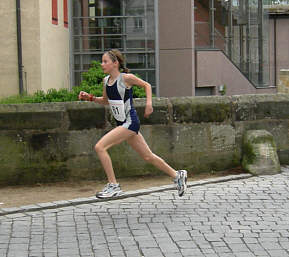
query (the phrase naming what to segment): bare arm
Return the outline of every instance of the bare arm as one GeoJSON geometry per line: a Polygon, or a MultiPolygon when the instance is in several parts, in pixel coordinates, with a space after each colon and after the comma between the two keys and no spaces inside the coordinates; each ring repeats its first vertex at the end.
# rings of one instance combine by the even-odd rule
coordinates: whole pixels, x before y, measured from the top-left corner
{"type": "Polygon", "coordinates": [[[93,101],[103,105],[107,105],[109,104],[108,99],[106,92],[106,89],[103,81],[103,96],[101,97],[93,97],[93,101]]]}
{"type": "Polygon", "coordinates": [[[146,93],[146,105],[144,117],[148,118],[151,113],[153,112],[152,101],[152,94],[151,85],[147,82],[139,78],[132,74],[125,74],[124,77],[124,81],[125,83],[128,87],[137,86],[144,88],[146,93]]]}

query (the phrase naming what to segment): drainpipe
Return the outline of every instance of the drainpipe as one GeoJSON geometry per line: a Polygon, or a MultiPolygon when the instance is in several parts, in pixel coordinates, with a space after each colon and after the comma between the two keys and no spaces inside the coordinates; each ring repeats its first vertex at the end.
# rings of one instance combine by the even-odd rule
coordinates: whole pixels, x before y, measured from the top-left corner
{"type": "Polygon", "coordinates": [[[276,15],[274,15],[274,86],[277,87],[277,30],[276,19],[276,15]]]}
{"type": "Polygon", "coordinates": [[[17,31],[17,39],[18,57],[18,65],[19,83],[19,91],[20,95],[22,95],[24,91],[23,88],[23,70],[22,51],[22,46],[21,27],[21,15],[20,0],[16,0],[16,13],[17,31]]]}
{"type": "Polygon", "coordinates": [[[259,58],[258,71],[259,69],[258,78],[258,86],[263,86],[264,82],[263,75],[264,70],[263,65],[264,59],[263,42],[263,0],[258,0],[258,52],[259,58]]]}
{"type": "Polygon", "coordinates": [[[232,5],[232,0],[229,0],[228,3],[228,34],[228,54],[230,59],[232,60],[233,50],[232,48],[233,44],[233,22],[232,5]]]}
{"type": "Polygon", "coordinates": [[[75,80],[74,75],[75,77],[74,66],[74,55],[73,30],[73,18],[72,20],[73,15],[72,11],[73,9],[73,5],[72,1],[68,0],[68,15],[69,19],[68,23],[69,37],[69,51],[70,57],[69,55],[70,62],[69,60],[70,70],[70,85],[69,89],[72,90],[73,86],[75,86],[75,80]]]}
{"type": "Polygon", "coordinates": [[[210,9],[209,13],[211,14],[209,14],[210,18],[209,16],[210,32],[210,46],[211,48],[215,48],[215,11],[214,0],[210,0],[209,5],[209,9],[210,9]]]}
{"type": "Polygon", "coordinates": [[[250,35],[251,23],[251,18],[249,6],[249,0],[247,0],[245,1],[246,19],[246,24],[247,22],[246,31],[246,73],[248,78],[251,79],[251,70],[250,72],[251,67],[250,66],[251,58],[250,53],[251,55],[250,44],[251,39],[250,35]]]}

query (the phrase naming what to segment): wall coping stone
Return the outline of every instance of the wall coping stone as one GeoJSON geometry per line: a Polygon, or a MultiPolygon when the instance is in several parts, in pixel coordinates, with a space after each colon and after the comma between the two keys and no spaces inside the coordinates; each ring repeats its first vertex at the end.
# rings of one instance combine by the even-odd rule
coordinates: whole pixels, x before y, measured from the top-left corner
{"type": "MultiPolygon", "coordinates": [[[[173,97],[169,98],[159,97],[153,98],[154,113],[146,120],[143,116],[145,105],[145,99],[134,99],[134,104],[139,116],[142,125],[153,124],[188,123],[217,122],[229,122],[262,119],[287,119],[289,116],[289,94],[279,94],[238,95],[230,96],[207,96],[193,97],[173,97]]],[[[109,110],[108,106],[101,106],[97,103],[76,101],[76,102],[41,103],[29,104],[4,104],[0,105],[0,130],[7,130],[30,129],[60,129],[77,130],[95,128],[105,128],[107,124],[114,122],[109,110]]]]}

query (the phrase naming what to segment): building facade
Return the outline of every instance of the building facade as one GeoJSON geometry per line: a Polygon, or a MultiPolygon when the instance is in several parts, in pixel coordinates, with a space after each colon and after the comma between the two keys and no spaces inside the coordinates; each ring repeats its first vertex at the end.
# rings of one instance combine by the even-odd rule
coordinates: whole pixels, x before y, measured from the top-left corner
{"type": "Polygon", "coordinates": [[[4,97],[18,94],[20,90],[19,82],[20,78],[18,71],[21,69],[23,91],[30,93],[36,92],[38,90],[42,90],[46,91],[50,88],[70,88],[69,42],[68,17],[68,0],[51,0],[47,1],[33,0],[21,0],[20,11],[20,21],[17,22],[17,1],[7,0],[0,0],[0,31],[2,40],[0,40],[0,97],[4,97]],[[21,49],[21,53],[19,53],[18,45],[21,49]],[[19,31],[17,34],[17,27],[19,27],[19,31]]]}
{"type": "Polygon", "coordinates": [[[127,67],[134,73],[138,74],[152,85],[154,93],[158,96],[181,96],[262,93],[275,93],[279,79],[279,71],[289,68],[288,42],[289,38],[289,1],[278,2],[269,0],[105,0],[22,0],[20,9],[21,17],[21,38],[17,32],[17,1],[3,0],[0,4],[0,32],[7,40],[0,41],[0,97],[16,94],[20,91],[18,69],[22,75],[24,91],[30,93],[51,88],[70,88],[81,83],[81,74],[88,70],[93,60],[101,61],[102,54],[112,48],[118,48],[125,54],[127,67]],[[19,40],[21,40],[22,58],[22,65],[19,66],[19,40]],[[280,15],[280,9],[284,10],[280,15]]]}

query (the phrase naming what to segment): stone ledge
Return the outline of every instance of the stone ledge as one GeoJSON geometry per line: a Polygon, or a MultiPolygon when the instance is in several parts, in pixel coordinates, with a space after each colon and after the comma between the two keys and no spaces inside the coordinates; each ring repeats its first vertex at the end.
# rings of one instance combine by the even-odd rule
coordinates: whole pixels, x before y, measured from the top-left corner
{"type": "Polygon", "coordinates": [[[289,115],[289,94],[261,94],[259,95],[248,95],[232,96],[232,100],[233,110],[232,110],[235,116],[234,121],[248,121],[266,119],[288,119],[289,115]]]}
{"type": "MultiPolygon", "coordinates": [[[[288,119],[289,115],[289,94],[279,94],[247,95],[221,96],[199,97],[191,97],[153,98],[154,113],[147,120],[143,117],[145,106],[145,99],[134,99],[134,104],[138,113],[142,125],[161,124],[167,124],[170,122],[181,123],[224,122],[252,120],[261,119],[288,119]]],[[[0,105],[0,129],[8,130],[27,129],[47,129],[62,128],[66,130],[78,130],[94,128],[105,128],[107,123],[111,123],[112,118],[108,108],[91,102],[83,102],[78,101],[74,102],[41,103],[29,104],[4,104],[0,105]]]]}
{"type": "Polygon", "coordinates": [[[171,108],[170,99],[168,98],[163,98],[165,97],[158,98],[154,97],[156,98],[152,98],[152,103],[154,111],[153,112],[150,116],[149,118],[144,118],[145,107],[146,103],[146,99],[142,98],[140,98],[134,99],[134,105],[139,117],[141,125],[162,124],[168,124],[171,120],[171,113],[170,106],[171,108]]]}
{"type": "MultiPolygon", "coordinates": [[[[53,209],[79,205],[86,204],[111,201],[133,197],[137,196],[146,195],[158,192],[162,192],[170,190],[175,190],[175,185],[165,185],[165,186],[146,188],[148,189],[143,189],[132,191],[127,191],[121,196],[115,198],[103,199],[98,199],[94,197],[82,198],[78,198],[70,200],[64,200],[45,203],[41,203],[32,205],[16,207],[8,208],[0,208],[0,216],[4,216],[18,214],[24,214],[30,212],[34,212],[41,211],[49,209],[53,209]]],[[[204,180],[189,182],[187,184],[188,188],[196,186],[200,186],[208,184],[225,182],[235,180],[247,179],[253,176],[250,174],[240,174],[238,175],[231,175],[222,177],[206,179],[204,180]]]]}
{"type": "Polygon", "coordinates": [[[45,112],[30,112],[0,113],[0,130],[11,130],[34,129],[39,129],[44,130],[61,128],[63,125],[65,120],[64,116],[65,112],[53,111],[49,111],[45,112]]]}
{"type": "Polygon", "coordinates": [[[68,115],[69,123],[69,130],[81,130],[95,128],[104,128],[106,125],[106,114],[108,110],[102,106],[99,105],[95,103],[89,102],[72,102],[68,103],[65,103],[66,110],[68,115]]]}
{"type": "Polygon", "coordinates": [[[34,103],[32,104],[0,104],[0,130],[8,130],[31,129],[44,129],[42,130],[60,128],[65,124],[65,113],[66,111],[64,103],[34,103]]]}
{"type": "Polygon", "coordinates": [[[173,108],[173,121],[178,123],[187,122],[197,123],[206,122],[219,122],[230,121],[232,118],[231,97],[225,96],[220,96],[206,97],[174,97],[170,98],[173,108]]]}

